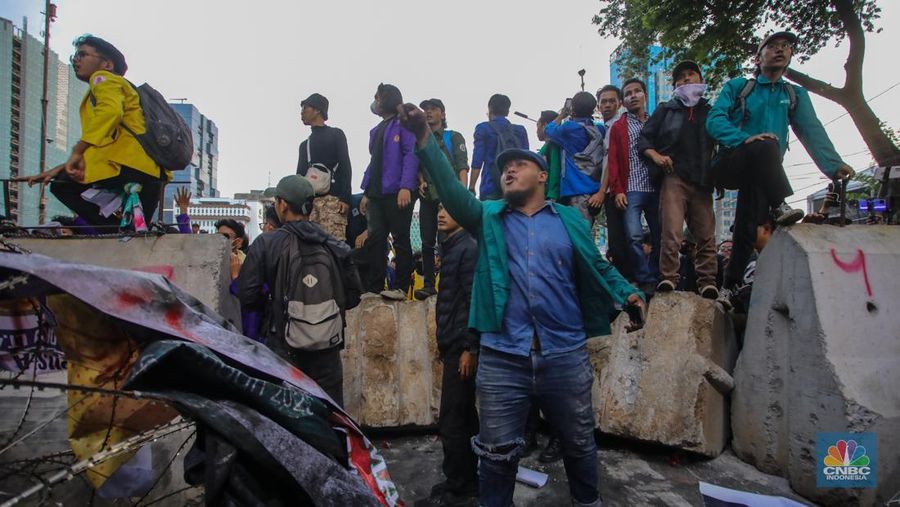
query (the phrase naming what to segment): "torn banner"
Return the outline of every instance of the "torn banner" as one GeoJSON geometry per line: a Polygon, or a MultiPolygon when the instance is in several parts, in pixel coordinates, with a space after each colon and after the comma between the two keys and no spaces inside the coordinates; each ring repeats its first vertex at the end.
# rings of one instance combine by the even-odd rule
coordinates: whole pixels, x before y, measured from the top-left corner
{"type": "MultiPolygon", "coordinates": [[[[401,505],[397,491],[389,476],[383,459],[353,421],[311,379],[260,344],[244,337],[222,318],[197,300],[159,275],[66,262],[35,254],[0,253],[0,276],[23,273],[31,275],[29,283],[0,293],[0,299],[8,300],[64,292],[115,321],[137,344],[142,351],[127,382],[148,386],[147,391],[168,397],[178,408],[197,420],[199,429],[214,433],[218,439],[198,438],[198,451],[219,457],[227,445],[240,450],[247,445],[258,445],[254,466],[264,470],[280,470],[281,477],[291,477],[301,489],[303,481],[292,475],[276,442],[260,438],[254,443],[243,442],[237,427],[254,418],[268,421],[284,430],[281,434],[303,442],[291,442],[295,446],[304,446],[346,469],[349,478],[362,484],[374,503],[384,505],[401,505]],[[191,381],[194,368],[179,368],[186,379],[168,381],[172,366],[166,367],[164,363],[181,354],[212,358],[222,364],[216,366],[211,359],[208,368],[191,381]],[[259,390],[240,388],[217,392],[203,386],[204,375],[221,375],[235,387],[239,387],[237,380],[245,378],[250,383],[263,382],[259,390]],[[233,429],[233,434],[218,433],[196,399],[224,407],[215,422],[233,429]],[[300,408],[308,412],[307,420],[286,422],[291,411],[300,408]],[[275,392],[284,397],[280,403],[269,404],[259,398],[275,392]],[[196,344],[191,346],[170,346],[167,341],[196,344]],[[143,356],[150,351],[156,353],[168,348],[165,354],[143,356]]],[[[226,478],[206,477],[207,488],[212,480],[229,480],[239,489],[247,485],[237,466],[235,475],[226,478]]],[[[337,481],[324,498],[340,498],[337,481]]],[[[315,473],[326,474],[324,467],[311,467],[315,473]]],[[[358,494],[349,487],[344,493],[352,496],[358,494]]]]}

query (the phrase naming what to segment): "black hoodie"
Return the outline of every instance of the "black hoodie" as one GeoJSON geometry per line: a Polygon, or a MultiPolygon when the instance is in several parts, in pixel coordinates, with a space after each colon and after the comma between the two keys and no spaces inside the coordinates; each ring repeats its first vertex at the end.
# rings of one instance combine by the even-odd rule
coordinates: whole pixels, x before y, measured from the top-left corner
{"type": "MultiPolygon", "coordinates": [[[[283,297],[279,294],[271,294],[267,297],[263,290],[264,285],[274,292],[276,285],[277,265],[281,252],[285,250],[294,233],[304,241],[322,244],[331,252],[344,275],[344,281],[347,303],[346,310],[358,305],[360,284],[350,258],[351,249],[348,245],[328,234],[316,224],[308,221],[294,221],[285,223],[280,229],[260,235],[251,245],[237,280],[238,284],[237,295],[243,311],[261,311],[268,317],[276,317],[284,314],[281,309],[283,297]],[[271,302],[272,308],[266,307],[271,302]]],[[[267,330],[273,326],[265,326],[267,330]]],[[[276,323],[276,328],[282,328],[276,323]]]]}

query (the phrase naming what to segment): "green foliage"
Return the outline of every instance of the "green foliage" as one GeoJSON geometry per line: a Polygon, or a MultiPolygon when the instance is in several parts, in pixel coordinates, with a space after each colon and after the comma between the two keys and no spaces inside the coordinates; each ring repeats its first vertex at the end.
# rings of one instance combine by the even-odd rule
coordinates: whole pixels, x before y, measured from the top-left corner
{"type": "MultiPolygon", "coordinates": [[[[846,37],[846,29],[833,6],[833,0],[601,0],[601,10],[593,19],[601,36],[618,38],[623,41],[620,49],[625,56],[621,62],[626,75],[641,75],[648,59],[647,46],[657,44],[668,50],[660,58],[689,59],[697,61],[706,70],[704,78],[714,88],[724,80],[751,69],[757,46],[765,34],[780,30],[792,31],[800,37],[795,53],[795,61],[804,62],[832,41],[837,45],[846,37]]],[[[881,31],[875,25],[881,11],[874,0],[850,0],[866,32],[881,31]]]]}

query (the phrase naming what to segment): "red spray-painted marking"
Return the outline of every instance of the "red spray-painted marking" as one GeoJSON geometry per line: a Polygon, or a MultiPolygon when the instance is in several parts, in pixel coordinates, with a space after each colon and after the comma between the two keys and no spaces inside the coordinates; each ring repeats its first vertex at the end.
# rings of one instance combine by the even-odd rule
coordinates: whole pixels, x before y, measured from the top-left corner
{"type": "Polygon", "coordinates": [[[865,254],[861,249],[858,249],[856,257],[849,263],[842,260],[838,257],[834,248],[832,248],[831,253],[834,263],[846,273],[854,273],[860,271],[862,271],[867,293],[869,297],[873,296],[867,270],[865,254]]]}
{"type": "Polygon", "coordinates": [[[183,309],[180,305],[174,304],[168,307],[165,314],[165,320],[167,325],[171,328],[190,340],[200,344],[207,344],[206,340],[190,332],[184,328],[183,321],[183,309]]]}

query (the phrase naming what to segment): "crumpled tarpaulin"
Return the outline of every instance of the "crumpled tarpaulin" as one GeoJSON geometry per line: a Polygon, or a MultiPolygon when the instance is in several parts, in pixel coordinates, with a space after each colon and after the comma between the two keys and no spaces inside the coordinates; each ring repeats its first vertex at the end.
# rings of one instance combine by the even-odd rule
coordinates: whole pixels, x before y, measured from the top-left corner
{"type": "MultiPolygon", "coordinates": [[[[259,477],[278,477],[292,483],[281,488],[305,491],[307,503],[318,505],[402,505],[383,458],[348,415],[333,402],[311,379],[262,345],[243,336],[223,318],[160,275],[73,263],[34,254],[0,253],[0,277],[21,273],[31,274],[30,282],[0,294],[0,299],[15,299],[64,292],[113,320],[139,345],[141,353],[125,385],[166,397],[181,411],[197,421],[200,437],[190,457],[201,457],[200,463],[187,463],[189,480],[192,471],[201,476],[207,488],[223,500],[243,503],[241,495],[259,502],[273,491],[259,477]],[[337,465],[345,474],[338,474],[322,463],[337,465]],[[296,452],[308,458],[301,460],[284,454],[296,452]],[[215,468],[221,463],[209,459],[223,460],[225,473],[215,468]]],[[[297,496],[278,499],[289,504],[304,504],[297,496]]]]}
{"type": "MultiPolygon", "coordinates": [[[[121,390],[138,356],[138,345],[111,319],[102,315],[72,296],[62,294],[48,296],[47,303],[57,322],[56,334],[67,359],[68,384],[117,390],[121,390]]],[[[81,461],[110,446],[169,421],[177,416],[177,412],[169,406],[153,401],[74,391],[67,391],[68,411],[67,421],[69,441],[76,457],[81,461]]],[[[92,487],[99,488],[135,453],[125,453],[96,464],[85,473],[92,487]]]]}

